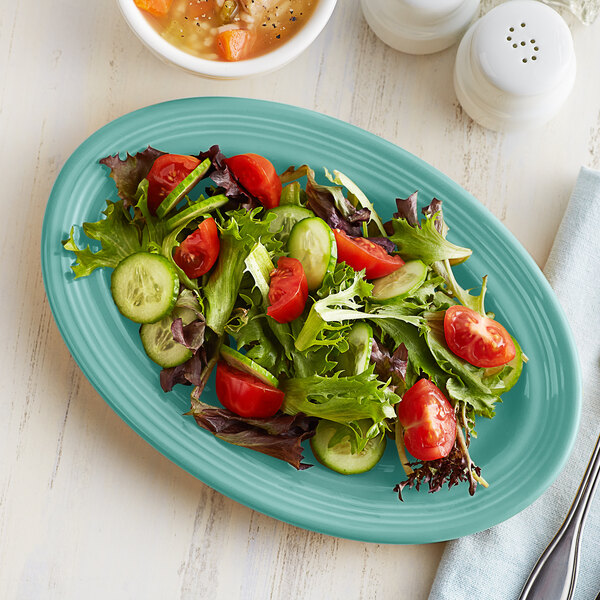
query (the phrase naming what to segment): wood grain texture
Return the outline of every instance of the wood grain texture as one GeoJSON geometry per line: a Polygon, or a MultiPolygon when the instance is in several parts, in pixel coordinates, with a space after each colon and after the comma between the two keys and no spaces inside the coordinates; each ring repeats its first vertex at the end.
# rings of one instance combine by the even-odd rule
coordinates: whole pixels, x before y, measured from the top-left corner
{"type": "Polygon", "coordinates": [[[70,153],[91,133],[110,120],[142,106],[179,97],[221,95],[271,99],[320,111],[372,131],[422,157],[469,190],[507,225],[541,266],[545,261],[580,165],[600,168],[600,23],[586,29],[569,17],[579,61],[576,87],[561,113],[546,127],[528,134],[501,135],[481,129],[463,113],[452,91],[452,69],[456,48],[425,57],[405,56],[383,45],[367,27],[356,0],[341,0],[327,29],[303,56],[274,74],[249,80],[229,82],[207,81],[168,67],[152,56],[127,29],[114,2],[53,1],[2,2],[0,14],[0,165],[3,188],[0,245],[0,328],[4,337],[0,350],[0,597],[8,599],[143,598],[222,599],[338,598],[425,599],[444,545],[386,546],[347,541],[300,530],[254,512],[218,494],[165,459],[123,424],[91,387],[69,355],[50,314],[40,273],[39,252],[43,214],[53,181],[70,153]]]}

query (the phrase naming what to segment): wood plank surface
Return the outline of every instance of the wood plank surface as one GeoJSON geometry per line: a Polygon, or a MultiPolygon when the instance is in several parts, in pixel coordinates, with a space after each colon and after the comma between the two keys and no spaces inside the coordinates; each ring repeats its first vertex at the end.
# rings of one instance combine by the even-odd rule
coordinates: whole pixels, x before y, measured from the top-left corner
{"type": "Polygon", "coordinates": [[[340,0],[328,28],[304,54],[279,72],[249,80],[222,82],[198,78],[163,64],[146,50],[124,24],[115,2],[0,0],[0,167],[1,171],[0,300],[0,399],[0,599],[180,598],[187,599],[426,599],[444,545],[390,546],[353,542],[304,531],[257,513],[218,494],[164,458],[128,428],[99,397],[73,361],[54,323],[45,295],[40,268],[40,238],[44,212],[54,179],[71,152],[92,132],[114,118],[149,104],[180,97],[220,95],[270,99],[312,109],[360,126],[407,149],[440,169],[467,189],[500,218],[543,267],[580,165],[600,168],[600,22],[586,28],[568,16],[579,61],[576,87],[560,114],[548,125],[534,132],[506,135],[484,130],[469,119],[458,105],[451,84],[456,46],[436,55],[418,57],[401,54],[382,44],[366,25],[357,0],[340,0]]]}

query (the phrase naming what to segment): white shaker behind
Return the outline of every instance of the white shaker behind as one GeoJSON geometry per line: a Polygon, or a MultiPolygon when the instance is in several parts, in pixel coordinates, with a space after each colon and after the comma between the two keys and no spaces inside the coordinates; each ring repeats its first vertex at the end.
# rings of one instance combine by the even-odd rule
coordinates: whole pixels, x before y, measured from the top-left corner
{"type": "Polygon", "coordinates": [[[570,93],[575,80],[576,64],[572,38],[569,28],[557,12],[536,0],[511,0],[494,8],[472,25],[462,40],[457,53],[454,76],[455,92],[464,110],[476,121],[490,129],[505,131],[537,127],[549,121],[558,111],[570,93]]]}
{"type": "Polygon", "coordinates": [[[412,54],[428,54],[440,51],[452,45],[458,41],[478,13],[481,0],[361,0],[363,13],[370,27],[383,42],[399,51],[412,54]]]}

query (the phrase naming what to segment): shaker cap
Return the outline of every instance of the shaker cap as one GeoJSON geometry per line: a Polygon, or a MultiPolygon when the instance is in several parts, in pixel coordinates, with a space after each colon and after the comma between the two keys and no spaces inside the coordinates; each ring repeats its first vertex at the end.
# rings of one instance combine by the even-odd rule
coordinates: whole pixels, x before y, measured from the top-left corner
{"type": "Polygon", "coordinates": [[[512,0],[496,7],[482,18],[473,36],[473,52],[486,78],[499,89],[514,95],[527,96],[546,93],[555,88],[563,80],[573,58],[573,41],[567,25],[557,12],[541,2],[529,0],[512,0]]]}
{"type": "Polygon", "coordinates": [[[509,0],[491,10],[472,25],[462,39],[457,52],[454,73],[454,85],[457,97],[464,110],[476,121],[487,128],[504,131],[533,128],[542,125],[551,119],[565,102],[573,87],[576,73],[576,62],[572,37],[567,24],[555,10],[537,0],[509,0]]]}

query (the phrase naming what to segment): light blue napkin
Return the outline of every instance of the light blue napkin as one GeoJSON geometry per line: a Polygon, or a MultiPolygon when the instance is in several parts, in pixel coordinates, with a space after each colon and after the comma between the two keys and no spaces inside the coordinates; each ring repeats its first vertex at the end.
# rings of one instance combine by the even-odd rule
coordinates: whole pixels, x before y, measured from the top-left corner
{"type": "MultiPolygon", "coordinates": [[[[565,468],[550,489],[532,505],[509,520],[488,530],[448,543],[440,565],[428,600],[516,600],[532,568],[561,525],[573,500],[600,431],[600,172],[582,168],[545,268],[545,273],[564,309],[574,334],[581,361],[583,380],[583,403],[580,428],[574,448],[565,468]]],[[[593,600],[600,591],[600,489],[591,507],[583,533],[579,573],[575,595],[575,600],[593,600]]]]}

